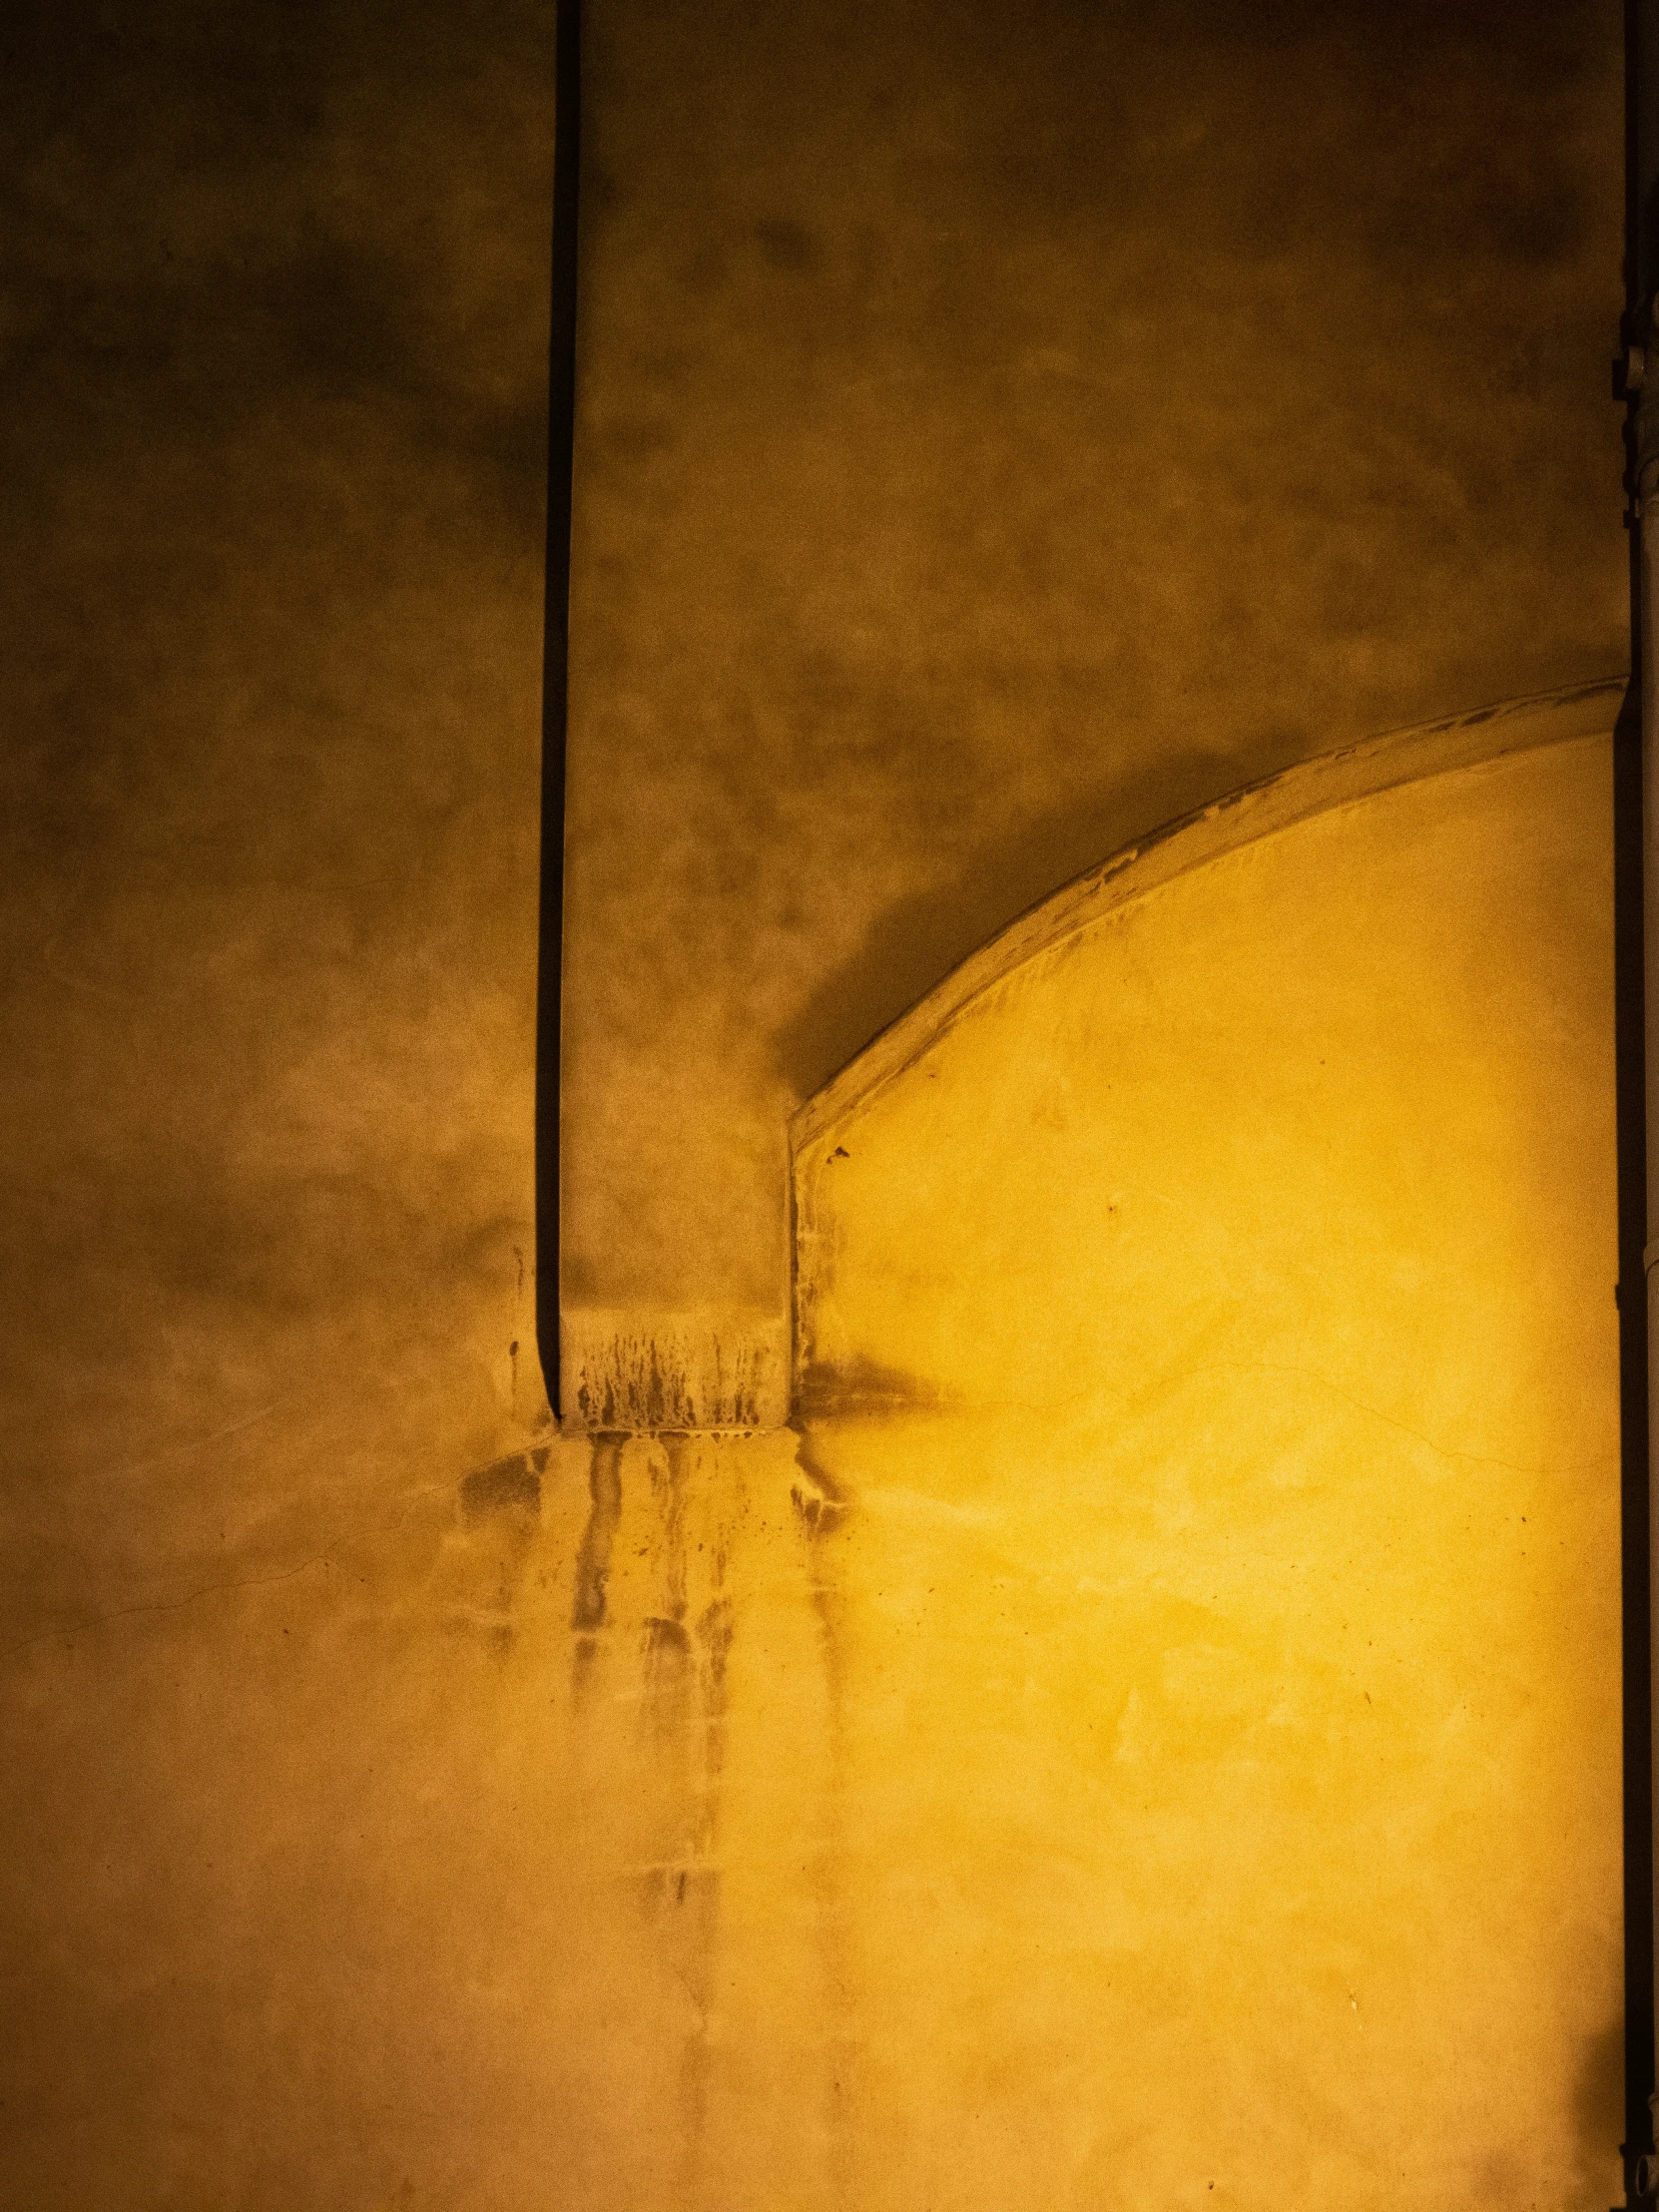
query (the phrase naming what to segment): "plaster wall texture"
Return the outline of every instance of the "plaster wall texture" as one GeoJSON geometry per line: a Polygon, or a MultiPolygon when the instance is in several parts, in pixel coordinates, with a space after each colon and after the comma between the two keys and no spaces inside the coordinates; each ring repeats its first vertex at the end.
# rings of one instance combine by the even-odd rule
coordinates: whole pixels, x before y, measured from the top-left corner
{"type": "Polygon", "coordinates": [[[6,687],[0,762],[0,1137],[9,1176],[0,1221],[0,1512],[6,1628],[16,1634],[291,1564],[440,1464],[464,1471],[523,1441],[535,1412],[532,1153],[550,141],[550,27],[539,8],[216,8],[182,0],[147,10],[21,7],[8,13],[0,95],[7,567],[0,616],[6,687]]]}
{"type": "Polygon", "coordinates": [[[0,2202],[13,2212],[334,2205],[374,2212],[630,2212],[649,2207],[827,2205],[825,1979],[813,1871],[826,1764],[822,1675],[788,1440],[612,1444],[546,1443],[456,1478],[441,1465],[294,1565],[182,1590],[6,1651],[0,1734],[8,1819],[0,2202]]]}
{"type": "MultiPolygon", "coordinates": [[[[0,2202],[33,2208],[217,2204],[683,2212],[1137,2205],[1506,2205],[1523,2186],[1587,2212],[1615,2193],[1621,2116],[1617,1415],[1613,1329],[1609,756],[1591,698],[1437,736],[1551,740],[1263,827],[1274,792],[1152,844],[1093,900],[1064,893],[970,996],[928,1005],[798,1123],[805,1369],[794,1432],[575,1436],[526,1419],[519,1446],[467,1469],[462,1433],[437,1427],[298,1560],[234,1565],[21,1638],[6,1652],[0,1767],[18,1805],[7,1892],[14,2031],[0,2048],[9,2135],[0,2202]]],[[[258,1425],[223,1440],[225,1470],[273,1484],[283,1446],[258,1425]]]]}
{"type": "MultiPolygon", "coordinates": [[[[394,2202],[404,2179],[452,2202],[441,2143],[449,2097],[504,2129],[491,2171],[540,2172],[535,2144],[506,2120],[486,1989],[492,1925],[512,1942],[511,1844],[468,1682],[370,1619],[403,1608],[459,1514],[462,1477],[525,1448],[548,1412],[534,1365],[532,1122],[552,21],[541,6],[32,5],[6,10],[0,76],[0,474],[7,486],[0,753],[0,1733],[1,2204],[157,2208],[394,2202]]],[[[493,1564],[455,1602],[499,1607],[493,1564]]]]}
{"type": "Polygon", "coordinates": [[[1587,2206],[1614,2188],[1621,2091],[1620,1562],[1608,740],[1592,736],[1499,756],[1308,816],[1140,886],[1133,866],[1064,904],[1064,922],[917,1013],[797,1125],[804,1463],[818,1476],[825,1578],[838,1593],[851,1884],[866,1997],[859,2202],[876,2203],[1487,2203],[1521,2188],[1587,2206]],[[931,2079],[923,2113],[908,2092],[920,2051],[931,2079]]]}
{"type": "Polygon", "coordinates": [[[1604,366],[1620,302],[1621,55],[1606,11],[1391,5],[1349,18],[1320,5],[866,4],[701,10],[610,0],[590,9],[571,704],[563,1294],[574,1346],[601,1393],[605,1331],[633,1342],[775,1342],[788,1268],[781,1127],[838,1066],[1008,920],[1134,835],[1300,758],[1483,702],[1608,675],[1626,665],[1626,562],[1615,488],[1622,463],[1604,366]]]}
{"type": "MultiPolygon", "coordinates": [[[[665,1859],[602,1777],[637,1777],[667,1446],[623,1452],[609,1736],[567,1785],[591,1448],[554,1443],[533,1363],[532,1107],[551,16],[538,4],[16,0],[0,76],[6,722],[0,753],[0,1134],[5,1156],[0,1396],[5,2203],[118,2207],[675,2202],[690,2152],[767,2190],[832,2191],[838,2073],[816,1990],[841,1991],[834,1843],[796,1850],[828,1755],[832,1602],[788,1541],[744,1565],[777,1639],[734,1637],[749,1778],[725,1796],[741,2021],[702,2136],[680,2115],[698,1976],[615,1874],[665,1859]]],[[[1389,8],[1351,28],[1322,8],[1000,9],[685,11],[594,0],[572,769],[570,1294],[605,1346],[692,1308],[781,1345],[786,1112],[1003,920],[1154,822],[1353,732],[1602,672],[1623,660],[1616,422],[1602,377],[1618,263],[1619,53],[1605,9],[1389,8]]],[[[768,1545],[813,1487],[774,1442],[746,1475],[768,1545]]]]}

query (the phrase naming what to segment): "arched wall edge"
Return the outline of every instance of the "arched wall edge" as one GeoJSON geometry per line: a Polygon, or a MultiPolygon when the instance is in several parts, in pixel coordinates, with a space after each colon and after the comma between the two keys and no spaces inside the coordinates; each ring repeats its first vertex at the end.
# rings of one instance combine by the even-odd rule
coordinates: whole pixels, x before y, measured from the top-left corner
{"type": "Polygon", "coordinates": [[[1219,856],[1310,819],[1431,777],[1490,764],[1542,747],[1609,735],[1629,681],[1622,676],[1489,706],[1457,717],[1389,732],[1298,765],[1234,792],[1127,844],[1023,913],[973,953],[880,1033],[796,1112],[789,1125],[792,1189],[797,1158],[902,1073],[982,994],[1033,957],[1099,917],[1219,856]]]}

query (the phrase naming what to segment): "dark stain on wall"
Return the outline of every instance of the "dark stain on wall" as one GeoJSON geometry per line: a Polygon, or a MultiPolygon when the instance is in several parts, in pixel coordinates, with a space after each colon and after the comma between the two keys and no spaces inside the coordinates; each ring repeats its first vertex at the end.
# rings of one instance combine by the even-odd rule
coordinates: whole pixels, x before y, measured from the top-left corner
{"type": "MultiPolygon", "coordinates": [[[[795,1422],[801,1424],[837,1419],[866,1420],[945,1410],[951,1402],[945,1392],[923,1379],[864,1356],[856,1356],[838,1365],[820,1361],[804,1365],[798,1380],[795,1422]]],[[[801,1427],[802,1450],[807,1450],[808,1427],[801,1427]]]]}
{"type": "Polygon", "coordinates": [[[1622,2008],[1584,2043],[1572,2088],[1572,2109],[1577,2136],[1583,2201],[1592,2204],[1605,2186],[1609,2155],[1624,2134],[1626,2022],[1622,2008]]]}
{"type": "Polygon", "coordinates": [[[746,1509],[741,1461],[717,1438],[672,1431],[634,1441],[626,1461],[632,1479],[643,1468],[649,1487],[646,1608],[640,1633],[641,1726],[651,1752],[646,1790],[650,1859],[639,1880],[640,1902],[658,1951],[693,2008],[681,2047],[678,2084],[683,2191],[695,2196],[702,2155],[713,2052],[724,1880],[720,1852],[720,1813],[728,1727],[727,1671],[738,1623],[728,1578],[732,1546],[746,1509]]]}
{"type": "Polygon", "coordinates": [[[845,1552],[848,1500],[844,1486],[823,1461],[803,1431],[797,1449],[798,1474],[791,1493],[799,1517],[825,1702],[826,1766],[810,1871],[824,2024],[822,2106],[831,2203],[851,2205],[859,2049],[853,1879],[850,1844],[848,1702],[853,1693],[852,1596],[845,1552]]]}
{"type": "Polygon", "coordinates": [[[464,1520],[472,1523],[505,1511],[520,1511],[539,1517],[541,1506],[541,1477],[548,1463],[551,1448],[544,1446],[508,1455],[466,1476],[461,1486],[461,1506],[464,1520]]]}
{"type": "Polygon", "coordinates": [[[622,1509],[622,1455],[626,1438],[617,1432],[602,1432],[593,1436],[589,1476],[590,1510],[578,1553],[571,1625],[576,1633],[573,1661],[575,1691],[579,1704],[597,1652],[598,1634],[607,1624],[607,1600],[612,1554],[622,1509]]]}
{"type": "Polygon", "coordinates": [[[654,1513],[651,1608],[644,1622],[644,1718],[659,1744],[677,1767],[689,1758],[694,1674],[692,1643],[685,1624],[687,1598],[686,1507],[694,1439],[681,1430],[656,1437],[649,1452],[649,1480],[654,1513]]]}
{"type": "Polygon", "coordinates": [[[767,1394],[773,1383],[765,1348],[713,1334],[680,1344],[648,1332],[622,1331],[576,1349],[566,1357],[567,1400],[578,1425],[597,1430],[616,1428],[654,1434],[676,1431],[750,1430],[764,1425],[767,1394]]]}

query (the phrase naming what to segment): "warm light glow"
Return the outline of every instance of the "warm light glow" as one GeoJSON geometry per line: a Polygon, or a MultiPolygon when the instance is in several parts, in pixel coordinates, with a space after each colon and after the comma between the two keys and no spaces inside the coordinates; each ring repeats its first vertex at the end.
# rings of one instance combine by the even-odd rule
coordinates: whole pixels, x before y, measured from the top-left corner
{"type": "Polygon", "coordinates": [[[1619,1565],[1608,757],[1605,740],[1553,746],[1385,792],[1238,846],[1072,927],[998,978],[931,1037],[926,1012],[883,1056],[897,1070],[839,1111],[806,1117],[798,1159],[810,1455],[850,1504],[820,1556],[840,1613],[841,1793],[860,2205],[1309,2204],[1590,2203],[1615,2190],[1620,2031],[1619,1565]]]}
{"type": "Polygon", "coordinates": [[[548,1666],[568,1821],[558,1877],[583,2025],[554,2070],[591,2081],[599,2115],[572,2202],[770,2207],[1307,2206],[1597,2205],[1616,2192],[1620,2066],[1619,1658],[1608,747],[1559,708],[1302,773],[1257,806],[1215,816],[1035,917],[853,1067],[798,1124],[800,1436],[603,1436],[561,1449],[534,1666],[548,1666]],[[569,1662],[550,1639],[570,1603],[569,1662]]]}

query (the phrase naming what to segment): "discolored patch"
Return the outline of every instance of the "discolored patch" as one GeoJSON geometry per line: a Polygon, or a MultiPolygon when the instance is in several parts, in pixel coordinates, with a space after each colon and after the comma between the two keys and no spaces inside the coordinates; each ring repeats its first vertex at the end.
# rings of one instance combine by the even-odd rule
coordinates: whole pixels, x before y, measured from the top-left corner
{"type": "Polygon", "coordinates": [[[547,1446],[509,1455],[469,1474],[459,1486],[463,1519],[470,1524],[502,1511],[521,1510],[539,1516],[541,1504],[540,1476],[548,1461],[547,1446]]]}
{"type": "Polygon", "coordinates": [[[622,1436],[608,1432],[595,1435],[590,1470],[590,1513],[578,1556],[572,1627],[581,1634],[603,1627],[607,1616],[607,1593],[612,1551],[620,1518],[622,1498],[621,1471],[622,1436]]]}
{"type": "Polygon", "coordinates": [[[776,270],[797,274],[811,274],[821,265],[822,253],[818,240],[808,228],[799,222],[787,219],[764,219],[755,225],[755,234],[766,262],[776,270]]]}
{"type": "Polygon", "coordinates": [[[1573,2083],[1572,2110],[1577,2156],[1577,2176],[1584,2203],[1598,2204],[1618,2186],[1621,2137],[1625,2136],[1625,2103],[1626,2023],[1622,2006],[1609,2016],[1600,2031],[1584,2040],[1573,2083]]]}
{"type": "Polygon", "coordinates": [[[592,1431],[664,1434],[767,1428],[783,1421],[787,1386],[782,1324],[773,1316],[762,1317],[760,1325],[744,1314],[636,1315],[623,1311],[587,1311],[566,1306],[560,1321],[567,1424],[592,1431]]]}
{"type": "Polygon", "coordinates": [[[869,1419],[946,1410],[946,1395],[920,1378],[865,1357],[856,1357],[839,1364],[814,1363],[805,1367],[797,1382],[796,1415],[799,1420],[869,1419]]]}

